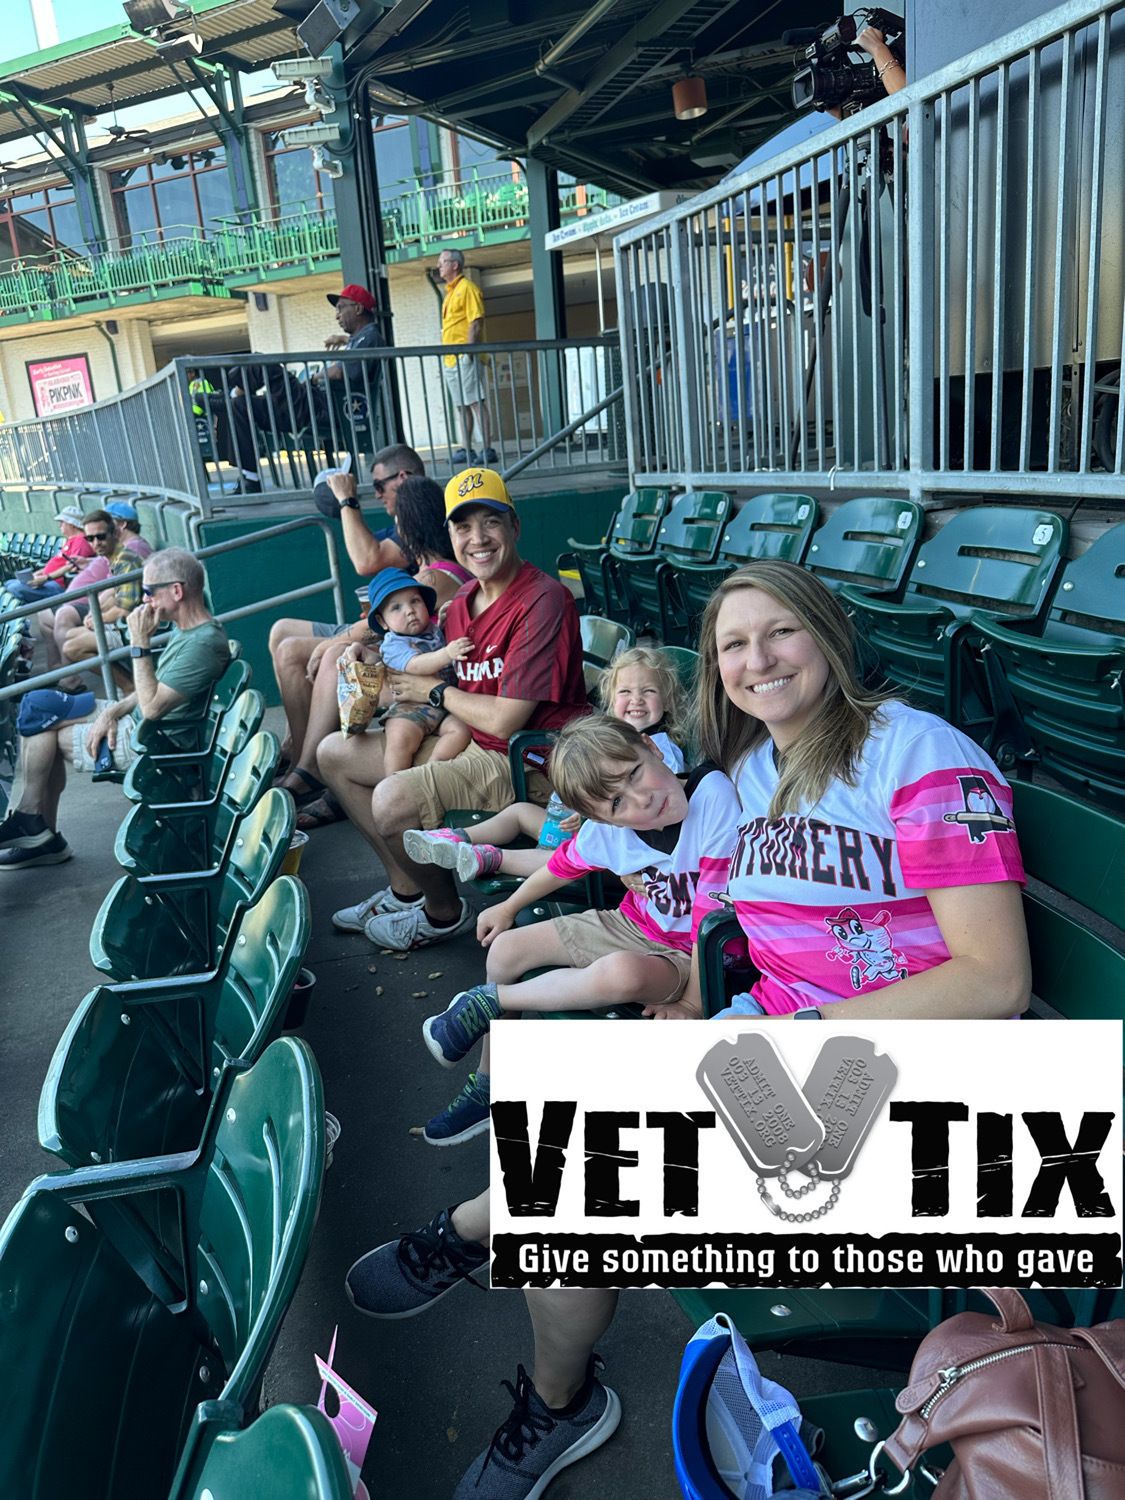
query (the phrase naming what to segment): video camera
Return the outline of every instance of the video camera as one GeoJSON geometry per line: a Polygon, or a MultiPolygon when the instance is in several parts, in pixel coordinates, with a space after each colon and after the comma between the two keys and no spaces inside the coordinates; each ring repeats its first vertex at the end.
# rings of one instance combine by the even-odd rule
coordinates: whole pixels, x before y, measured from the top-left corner
{"type": "Polygon", "coordinates": [[[792,96],[795,108],[839,109],[846,118],[885,96],[885,91],[873,61],[854,63],[847,54],[856,50],[856,36],[867,27],[874,27],[883,33],[889,48],[900,62],[904,62],[905,24],[902,18],[878,8],[868,8],[838,19],[822,32],[790,31],[782,33],[782,43],[799,47],[793,57],[799,71],[793,79],[792,96]]]}

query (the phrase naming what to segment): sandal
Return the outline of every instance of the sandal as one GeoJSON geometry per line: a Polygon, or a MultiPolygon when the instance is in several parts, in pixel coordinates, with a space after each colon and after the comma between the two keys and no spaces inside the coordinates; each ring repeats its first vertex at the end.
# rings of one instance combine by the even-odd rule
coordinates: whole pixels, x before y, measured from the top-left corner
{"type": "Polygon", "coordinates": [[[295,827],[303,831],[308,831],[335,823],[346,818],[345,812],[332,793],[326,791],[322,797],[307,803],[298,814],[295,827]]]}
{"type": "Polygon", "coordinates": [[[298,766],[294,766],[283,776],[275,778],[274,786],[279,786],[288,776],[294,776],[304,783],[306,789],[298,791],[288,786],[281,788],[289,791],[293,798],[296,808],[300,810],[323,797],[326,793],[327,789],[324,783],[312,773],[298,766]]]}

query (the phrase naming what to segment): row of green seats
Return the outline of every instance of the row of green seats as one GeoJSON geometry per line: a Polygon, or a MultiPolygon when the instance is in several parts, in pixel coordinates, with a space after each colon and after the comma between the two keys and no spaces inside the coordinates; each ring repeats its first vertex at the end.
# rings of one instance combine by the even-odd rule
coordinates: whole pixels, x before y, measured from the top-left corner
{"type": "Polygon", "coordinates": [[[278,874],[295,822],[292,798],[269,785],[279,757],[276,737],[260,730],[261,698],[245,688],[246,668],[234,661],[188,752],[151,726],[130,787],[135,800],[115,843],[127,872],[103,905],[90,947],[113,958],[112,979],[84,997],[56,1048],[39,1102],[39,1142],[71,1169],[33,1182],[0,1231],[1,1358],[21,1375],[0,1460],[3,1491],[44,1500],[79,1490],[100,1500],[131,1493],[190,1500],[216,1495],[291,1500],[344,1500],[352,1488],[338,1440],[323,1415],[295,1407],[276,1407],[255,1421],[264,1367],[302,1270],[317,1213],[324,1168],[324,1113],[319,1071],[306,1043],[280,1035],[286,1004],[309,937],[308,899],[299,880],[278,874]],[[136,892],[163,942],[121,924],[122,891],[136,892]],[[146,785],[166,800],[144,800],[146,785]]]}
{"type": "Polygon", "coordinates": [[[1082,795],[1125,808],[1125,523],[1114,526],[1068,563],[1068,523],[1053,512],[1017,506],[975,505],[956,511],[923,543],[924,512],[914,502],[882,496],[844,501],[820,526],[817,503],[809,495],[759,495],[732,513],[730,497],[717,492],[688,492],[671,503],[668,491],[640,490],[625,498],[604,544],[578,546],[560,557],[560,566],[576,568],[582,578],[587,609],[674,643],[694,642],[705,601],[727,572],[752,559],[774,556],[803,565],[838,591],[855,620],[871,669],[915,704],[938,713],[979,740],[1005,766],[1037,766],[1082,795]]]}

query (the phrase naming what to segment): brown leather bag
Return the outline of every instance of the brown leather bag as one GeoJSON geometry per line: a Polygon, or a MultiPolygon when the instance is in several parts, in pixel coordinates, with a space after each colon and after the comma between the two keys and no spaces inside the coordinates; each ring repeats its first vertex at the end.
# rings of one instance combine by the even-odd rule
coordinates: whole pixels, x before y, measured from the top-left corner
{"type": "Polygon", "coordinates": [[[1023,1297],[1015,1290],[983,1288],[1002,1316],[999,1322],[986,1313],[965,1312],[943,1322],[928,1334],[916,1351],[908,1384],[895,1403],[904,1420],[883,1445],[884,1454],[905,1474],[927,1449],[949,1442],[956,1456],[934,1492],[934,1500],[1121,1500],[1125,1495],[1125,1319],[1086,1328],[1065,1329],[1035,1322],[1023,1297]]]}

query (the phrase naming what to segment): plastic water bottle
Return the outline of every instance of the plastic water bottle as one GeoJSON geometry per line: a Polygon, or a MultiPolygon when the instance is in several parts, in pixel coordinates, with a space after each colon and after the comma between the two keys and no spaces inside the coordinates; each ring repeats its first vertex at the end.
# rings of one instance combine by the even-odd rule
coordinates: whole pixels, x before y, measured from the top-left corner
{"type": "Polygon", "coordinates": [[[546,810],[546,819],[539,834],[538,845],[544,849],[556,849],[570,836],[560,826],[563,821],[573,815],[572,810],[566,806],[556,792],[552,791],[546,810]]]}

